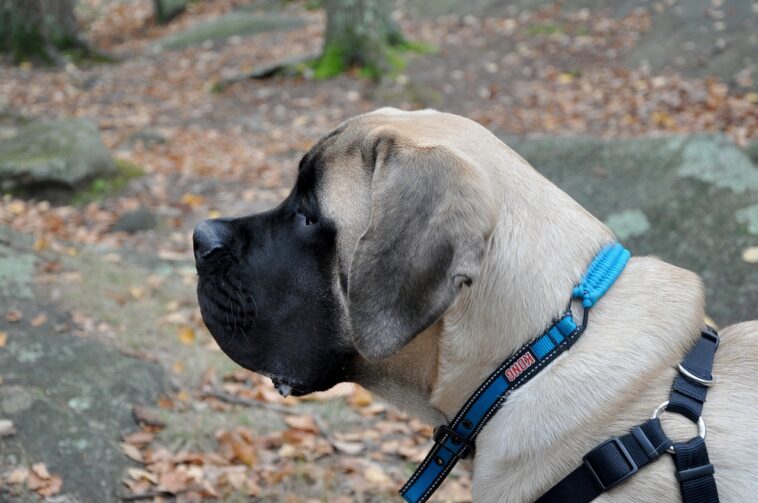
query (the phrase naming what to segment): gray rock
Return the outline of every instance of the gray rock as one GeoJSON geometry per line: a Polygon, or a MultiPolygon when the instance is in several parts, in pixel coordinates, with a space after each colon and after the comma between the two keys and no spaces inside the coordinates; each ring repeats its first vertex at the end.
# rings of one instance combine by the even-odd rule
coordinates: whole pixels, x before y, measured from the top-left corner
{"type": "Polygon", "coordinates": [[[748,143],[745,148],[745,152],[754,164],[758,165],[758,138],[748,143]]]}
{"type": "Polygon", "coordinates": [[[117,232],[121,232],[134,233],[155,228],[157,222],[155,217],[149,209],[142,207],[138,208],[138,209],[126,212],[121,215],[114,224],[111,230],[117,232]]]}
{"type": "Polygon", "coordinates": [[[153,48],[154,50],[173,49],[178,49],[202,44],[209,41],[220,41],[233,36],[247,36],[269,31],[294,29],[303,25],[304,21],[300,18],[278,14],[274,15],[264,15],[241,11],[235,11],[211,20],[200,22],[191,26],[185,30],[162,38],[153,48]]]}
{"type": "Polygon", "coordinates": [[[146,129],[144,130],[137,131],[128,136],[126,142],[127,146],[133,146],[138,143],[142,143],[147,147],[166,143],[166,137],[161,133],[155,130],[146,129]]]}
{"type": "Polygon", "coordinates": [[[706,284],[708,314],[720,325],[758,317],[758,266],[743,262],[740,255],[745,248],[758,245],[758,170],[741,150],[722,136],[699,135],[613,140],[579,137],[503,138],[508,144],[527,159],[531,164],[612,228],[635,255],[654,254],[670,262],[699,273],[706,284]]]}
{"type": "MultiPolygon", "coordinates": [[[[122,453],[118,444],[122,433],[138,429],[131,414],[134,404],[153,404],[168,388],[162,369],[158,365],[130,357],[92,338],[79,337],[67,332],[57,333],[52,330],[54,325],[69,322],[68,316],[26,294],[19,296],[14,286],[32,280],[26,273],[17,278],[0,275],[0,305],[19,309],[27,315],[43,312],[49,317],[47,323],[36,328],[25,322],[12,324],[0,317],[0,330],[7,332],[7,342],[0,352],[0,417],[12,421],[16,430],[15,435],[0,438],[0,471],[39,462],[45,463],[51,472],[63,476],[62,494],[55,501],[88,502],[117,502],[125,469],[133,465],[122,453]]],[[[14,256],[25,263],[34,264],[30,239],[0,227],[0,257],[14,256]]],[[[35,495],[22,491],[17,494],[0,490],[0,501],[8,502],[40,501],[35,495]]]]}
{"type": "Polygon", "coordinates": [[[72,192],[95,178],[115,175],[116,167],[107,148],[102,141],[95,123],[81,119],[59,119],[49,122],[33,123],[19,129],[16,135],[0,143],[0,191],[11,191],[32,196],[46,196],[50,191],[72,192]]]}
{"type": "Polygon", "coordinates": [[[704,77],[715,75],[722,81],[755,89],[758,85],[758,74],[755,70],[758,61],[755,34],[758,29],[758,19],[750,2],[743,1],[725,2],[720,6],[711,0],[689,0],[667,8],[661,12],[651,9],[651,26],[626,57],[626,63],[635,66],[642,62],[648,62],[653,71],[657,72],[669,67],[687,76],[704,77]]]}

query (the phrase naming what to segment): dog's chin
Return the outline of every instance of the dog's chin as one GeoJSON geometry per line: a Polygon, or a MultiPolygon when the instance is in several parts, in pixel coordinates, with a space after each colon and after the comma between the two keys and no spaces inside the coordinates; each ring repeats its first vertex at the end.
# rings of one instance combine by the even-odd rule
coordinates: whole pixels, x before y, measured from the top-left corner
{"type": "MultiPolygon", "coordinates": [[[[261,360],[250,353],[238,351],[238,348],[230,348],[224,344],[219,344],[221,348],[230,359],[245,369],[269,378],[277,390],[283,397],[292,396],[298,397],[321,391],[325,391],[337,384],[340,380],[332,379],[318,379],[313,382],[284,370],[289,366],[283,363],[272,367],[265,363],[265,359],[261,360]]],[[[316,372],[317,375],[323,376],[324,372],[316,372]]],[[[214,337],[218,343],[220,338],[214,337]]]]}
{"type": "Polygon", "coordinates": [[[270,378],[276,390],[284,397],[293,396],[298,397],[319,391],[323,391],[329,387],[321,389],[317,386],[306,384],[290,378],[260,370],[249,369],[252,371],[270,378]]]}

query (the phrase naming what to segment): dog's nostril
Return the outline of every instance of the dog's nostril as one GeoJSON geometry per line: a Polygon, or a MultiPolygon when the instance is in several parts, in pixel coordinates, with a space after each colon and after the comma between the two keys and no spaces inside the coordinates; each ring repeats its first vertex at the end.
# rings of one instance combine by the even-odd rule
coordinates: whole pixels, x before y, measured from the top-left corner
{"type": "Polygon", "coordinates": [[[193,235],[193,245],[196,262],[199,264],[204,261],[206,261],[226,248],[232,236],[232,233],[227,222],[220,220],[206,220],[196,225],[193,235]]]}

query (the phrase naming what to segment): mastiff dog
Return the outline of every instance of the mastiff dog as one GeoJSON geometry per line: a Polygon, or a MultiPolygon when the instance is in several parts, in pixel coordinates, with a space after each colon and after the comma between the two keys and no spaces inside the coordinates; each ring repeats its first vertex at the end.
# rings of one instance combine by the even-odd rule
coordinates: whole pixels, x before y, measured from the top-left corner
{"type": "MultiPolygon", "coordinates": [[[[447,425],[494,370],[540,335],[566,311],[573,290],[598,252],[616,240],[608,228],[481,125],[460,116],[429,110],[410,112],[384,108],[348,120],[322,138],[300,161],[296,183],[289,196],[275,209],[246,217],[208,220],[197,225],[193,237],[198,277],[198,294],[203,320],[224,352],[239,365],[269,377],[282,394],[304,395],[345,381],[356,382],[431,425],[447,425]]],[[[637,502],[681,501],[684,486],[715,479],[721,500],[742,503],[758,499],[758,322],[745,322],[722,329],[713,365],[713,379],[699,424],[706,437],[708,459],[692,471],[675,465],[671,445],[653,445],[634,432],[669,395],[676,378],[702,403],[709,378],[684,379],[676,367],[701,337],[704,321],[704,287],[697,275],[652,257],[632,257],[604,296],[593,306],[580,338],[519,388],[505,392],[476,437],[473,453],[473,502],[526,502],[538,499],[570,473],[584,466],[602,501],[637,502]],[[601,444],[617,453],[622,474],[613,475],[585,455],[601,444]],[[636,437],[642,446],[630,455],[617,437],[636,437]],[[660,458],[637,470],[643,450],[660,458]]],[[[696,436],[697,427],[684,416],[669,412],[660,416],[666,436],[680,443],[696,436]]],[[[525,374],[534,357],[531,352],[511,366],[509,376],[525,374]]],[[[445,438],[461,441],[447,428],[445,438]]]]}

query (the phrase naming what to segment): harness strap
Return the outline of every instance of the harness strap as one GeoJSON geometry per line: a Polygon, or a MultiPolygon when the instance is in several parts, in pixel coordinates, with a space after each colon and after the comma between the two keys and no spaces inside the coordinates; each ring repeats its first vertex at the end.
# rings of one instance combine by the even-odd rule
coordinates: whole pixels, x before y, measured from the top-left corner
{"type": "Polygon", "coordinates": [[[685,443],[675,443],[673,447],[675,451],[674,460],[677,471],[676,477],[679,482],[683,503],[711,503],[719,501],[714,475],[715,471],[709,460],[705,442],[701,437],[697,437],[685,443]]]}
{"type": "Polygon", "coordinates": [[[708,388],[714,382],[711,372],[714,357],[719,341],[718,334],[710,327],[706,327],[702,330],[700,338],[678,367],[680,373],[675,379],[666,409],[668,411],[681,414],[696,423],[701,415],[708,388]]]}
{"type": "Polygon", "coordinates": [[[701,336],[678,367],[680,374],[675,379],[668,402],[664,402],[655,412],[652,419],[632,429],[630,434],[620,437],[614,437],[604,442],[585,455],[583,464],[568,475],[538,499],[537,503],[588,503],[604,492],[623,482],[636,473],[640,468],[661,456],[666,451],[673,453],[682,495],[682,503],[715,503],[719,501],[714,475],[714,467],[709,461],[704,439],[705,428],[701,415],[708,388],[713,380],[711,373],[714,357],[719,341],[718,334],[710,327],[704,327],[701,336]],[[668,411],[679,413],[698,423],[701,435],[687,442],[673,443],[664,433],[657,415],[664,407],[668,411]]]}
{"type": "Polygon", "coordinates": [[[591,501],[604,492],[627,480],[641,468],[660,457],[673,444],[665,434],[658,419],[652,419],[632,429],[630,433],[620,437],[614,437],[600,444],[584,456],[582,464],[536,501],[538,503],[583,503],[591,501]]]}

